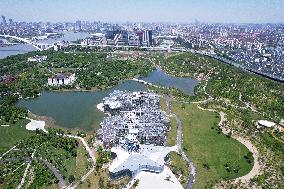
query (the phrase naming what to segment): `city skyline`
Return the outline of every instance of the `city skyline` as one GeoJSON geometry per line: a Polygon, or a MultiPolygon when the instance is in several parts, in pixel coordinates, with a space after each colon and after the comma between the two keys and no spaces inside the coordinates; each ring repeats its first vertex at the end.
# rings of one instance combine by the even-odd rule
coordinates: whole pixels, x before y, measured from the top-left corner
{"type": "Polygon", "coordinates": [[[115,0],[104,1],[98,0],[94,1],[88,0],[81,2],[73,0],[69,1],[65,0],[53,1],[42,0],[38,1],[32,0],[21,1],[17,0],[8,0],[0,3],[0,14],[18,21],[48,21],[53,22],[82,20],[87,21],[122,22],[164,22],[187,23],[197,20],[201,22],[212,23],[282,23],[284,16],[283,7],[284,9],[284,1],[278,0],[247,0],[232,1],[218,0],[214,1],[204,0],[200,1],[194,0],[187,1],[183,0],[174,1],[172,0],[159,0],[152,2],[149,0],[140,1],[130,0],[115,0]]]}

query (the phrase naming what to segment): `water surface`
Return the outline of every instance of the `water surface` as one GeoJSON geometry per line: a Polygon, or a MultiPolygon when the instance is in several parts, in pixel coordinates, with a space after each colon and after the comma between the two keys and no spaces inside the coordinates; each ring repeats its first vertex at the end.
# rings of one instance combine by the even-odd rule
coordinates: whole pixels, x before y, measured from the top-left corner
{"type": "Polygon", "coordinates": [[[43,92],[41,96],[35,99],[28,99],[20,100],[17,105],[21,107],[25,107],[33,113],[37,115],[46,116],[50,117],[56,121],[56,125],[67,128],[80,128],[86,131],[91,131],[97,128],[99,128],[99,124],[103,118],[104,114],[96,108],[97,104],[101,103],[103,98],[107,96],[115,90],[139,91],[143,90],[144,91],[146,90],[146,86],[140,83],[133,81],[127,81],[111,89],[93,92],[46,92],[48,91],[43,92]]]}
{"type": "MultiPolygon", "coordinates": [[[[99,128],[99,123],[102,121],[104,114],[97,109],[97,104],[101,103],[103,98],[107,96],[115,90],[140,91],[145,91],[147,87],[143,84],[132,80],[130,81],[126,81],[110,89],[93,92],[43,92],[41,96],[35,99],[28,99],[20,100],[17,105],[21,107],[25,107],[33,113],[37,115],[47,116],[53,118],[58,126],[69,128],[80,128],[89,131],[99,128]]],[[[193,79],[189,78],[179,78],[171,76],[166,74],[160,70],[155,70],[147,76],[141,78],[144,80],[152,83],[158,85],[174,87],[178,88],[183,91],[187,94],[192,95],[194,94],[194,87],[197,83],[197,81],[193,79]]]]}
{"type": "MultiPolygon", "coordinates": [[[[22,54],[33,51],[37,51],[37,49],[31,45],[29,44],[16,44],[18,45],[13,45],[4,47],[0,47],[0,59],[13,55],[22,54]]],[[[90,36],[90,34],[83,32],[73,33],[75,32],[61,32],[65,35],[63,37],[52,39],[41,40],[36,43],[39,43],[44,44],[56,42],[61,41],[70,41],[68,42],[74,41],[78,39],[83,39],[89,36],[90,36]]]]}
{"type": "Polygon", "coordinates": [[[177,77],[171,76],[162,71],[163,70],[156,69],[147,76],[145,77],[141,77],[140,79],[154,84],[157,85],[169,87],[173,87],[179,89],[188,95],[194,95],[194,88],[198,83],[198,81],[194,79],[188,77],[184,78],[177,77]]]}

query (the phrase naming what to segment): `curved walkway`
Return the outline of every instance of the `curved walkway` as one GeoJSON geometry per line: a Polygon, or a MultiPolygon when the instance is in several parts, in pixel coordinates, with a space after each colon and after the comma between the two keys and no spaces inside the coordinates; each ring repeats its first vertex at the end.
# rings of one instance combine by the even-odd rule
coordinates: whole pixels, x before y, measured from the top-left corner
{"type": "Polygon", "coordinates": [[[166,95],[166,111],[170,113],[171,115],[175,117],[176,120],[178,125],[177,134],[177,144],[179,149],[179,153],[181,156],[187,163],[189,167],[190,171],[190,173],[186,187],[186,189],[191,189],[195,180],[196,171],[195,167],[193,163],[185,154],[182,150],[182,123],[181,121],[176,114],[173,113],[170,108],[171,97],[168,95],[166,95]]]}
{"type": "Polygon", "coordinates": [[[260,175],[262,170],[261,169],[261,165],[259,159],[259,153],[256,147],[247,139],[241,136],[234,133],[230,128],[226,127],[225,123],[226,119],[226,115],[223,111],[219,112],[216,110],[212,109],[208,109],[202,108],[199,104],[201,103],[196,103],[198,104],[197,107],[202,110],[207,111],[215,112],[220,114],[221,121],[220,119],[219,125],[223,133],[227,135],[228,134],[231,132],[231,136],[234,140],[235,139],[244,145],[248,148],[250,152],[252,152],[254,159],[254,165],[250,172],[247,174],[241,177],[235,179],[235,182],[249,183],[250,180],[256,176],[260,175]]]}
{"type": "Polygon", "coordinates": [[[69,189],[73,189],[77,187],[81,182],[85,181],[90,174],[95,170],[94,167],[94,166],[96,162],[96,161],[95,157],[92,151],[85,140],[84,139],[84,138],[72,135],[63,135],[71,138],[73,138],[77,139],[81,140],[81,141],[89,155],[92,160],[92,167],[86,174],[81,177],[80,181],[79,181],[76,183],[72,184],[67,187],[69,189]]]}

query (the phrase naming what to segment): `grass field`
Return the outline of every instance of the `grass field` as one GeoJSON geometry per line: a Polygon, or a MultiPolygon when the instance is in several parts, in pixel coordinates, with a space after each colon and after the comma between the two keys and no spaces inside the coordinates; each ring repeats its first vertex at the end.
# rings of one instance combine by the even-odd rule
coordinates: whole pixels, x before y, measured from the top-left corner
{"type": "MultiPolygon", "coordinates": [[[[166,111],[166,101],[165,97],[162,96],[160,99],[160,106],[161,110],[166,111]]],[[[169,113],[168,111],[167,113],[169,113]]]]}
{"type": "Polygon", "coordinates": [[[25,125],[30,121],[26,120],[21,120],[14,124],[13,124],[8,127],[0,127],[0,154],[4,153],[6,151],[13,146],[18,142],[23,139],[27,138],[33,134],[34,132],[26,130],[25,125]]]}
{"type": "Polygon", "coordinates": [[[218,123],[220,119],[218,114],[212,112],[199,110],[195,104],[186,104],[183,108],[181,103],[177,102],[172,102],[172,110],[179,116],[183,123],[183,149],[188,157],[192,160],[197,170],[196,180],[193,188],[199,189],[213,186],[217,182],[224,179],[230,179],[239,177],[249,172],[254,164],[248,164],[244,157],[250,151],[243,145],[237,141],[226,136],[218,131],[218,123]]]}
{"type": "Polygon", "coordinates": [[[76,167],[76,171],[75,176],[78,180],[79,179],[90,169],[88,169],[88,165],[89,163],[87,158],[89,157],[86,156],[87,152],[84,147],[81,141],[79,144],[79,146],[77,150],[76,167]]]}
{"type": "Polygon", "coordinates": [[[167,146],[172,146],[176,145],[177,141],[177,130],[178,126],[175,118],[173,117],[171,117],[170,120],[170,130],[167,134],[167,146]]]}

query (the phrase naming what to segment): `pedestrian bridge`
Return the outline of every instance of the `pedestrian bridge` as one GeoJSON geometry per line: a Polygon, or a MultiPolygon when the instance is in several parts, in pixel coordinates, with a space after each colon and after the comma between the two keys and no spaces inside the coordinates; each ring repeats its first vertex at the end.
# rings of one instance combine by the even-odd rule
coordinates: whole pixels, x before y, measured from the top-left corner
{"type": "Polygon", "coordinates": [[[55,43],[50,44],[44,43],[37,43],[27,39],[15,36],[7,35],[0,35],[1,38],[10,38],[23,42],[27,44],[29,44],[36,48],[36,49],[40,51],[47,50],[54,47],[55,43]]]}

